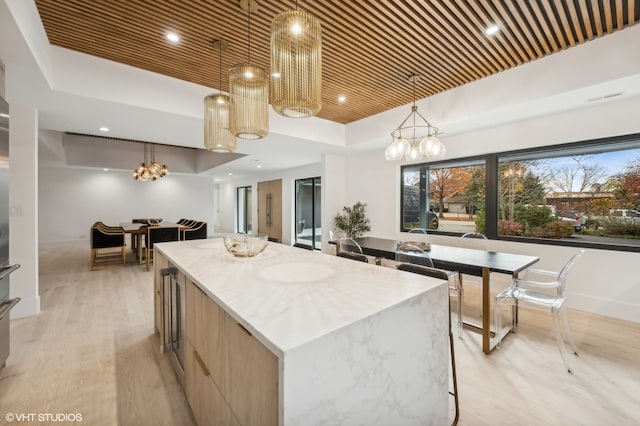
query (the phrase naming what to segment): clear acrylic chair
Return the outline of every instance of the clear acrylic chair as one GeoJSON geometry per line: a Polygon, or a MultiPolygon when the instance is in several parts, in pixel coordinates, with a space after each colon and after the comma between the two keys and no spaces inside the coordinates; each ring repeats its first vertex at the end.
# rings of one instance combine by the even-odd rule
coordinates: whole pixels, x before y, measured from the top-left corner
{"type": "MultiPolygon", "coordinates": [[[[463,234],[458,240],[458,247],[465,248],[481,250],[487,250],[487,244],[488,238],[483,234],[475,231],[463,234]]],[[[473,277],[474,280],[480,288],[482,282],[482,278],[477,277],[473,277]]],[[[479,302],[478,306],[482,306],[482,291],[479,291],[479,302]]],[[[459,278],[461,286],[463,285],[463,275],[460,271],[459,278]]]]}
{"type": "Polygon", "coordinates": [[[367,263],[369,263],[369,258],[365,255],[363,253],[361,246],[352,238],[345,237],[339,239],[337,243],[337,256],[367,263]]]}
{"type": "Polygon", "coordinates": [[[515,308],[519,302],[526,302],[550,310],[553,317],[553,323],[555,336],[563,362],[568,372],[572,374],[571,360],[567,357],[564,339],[565,335],[569,342],[574,354],[578,355],[577,348],[571,332],[565,306],[566,296],[566,282],[570,269],[580,257],[584,254],[585,250],[581,250],[569,259],[560,272],[554,272],[530,268],[527,272],[545,276],[552,277],[550,281],[543,282],[524,279],[513,279],[512,284],[495,297],[495,314],[496,336],[499,346],[502,336],[502,324],[501,305],[509,303],[512,307],[512,330],[515,330],[516,323],[515,308]],[[549,291],[547,292],[534,290],[527,287],[549,291]]]}
{"type": "MultiPolygon", "coordinates": [[[[398,264],[396,268],[401,269],[400,265],[405,264],[418,265],[430,268],[434,268],[433,262],[427,251],[423,250],[416,246],[409,244],[400,244],[396,250],[395,259],[398,264]]],[[[463,320],[463,290],[459,280],[459,275],[457,271],[445,271],[447,274],[450,292],[456,296],[457,300],[458,328],[458,337],[462,338],[463,320]]]]}

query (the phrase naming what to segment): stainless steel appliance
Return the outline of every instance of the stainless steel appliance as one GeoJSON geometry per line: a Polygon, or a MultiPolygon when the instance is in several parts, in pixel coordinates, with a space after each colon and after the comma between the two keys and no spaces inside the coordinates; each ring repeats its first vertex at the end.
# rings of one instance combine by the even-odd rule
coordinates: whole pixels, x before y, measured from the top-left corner
{"type": "Polygon", "coordinates": [[[8,121],[8,105],[0,96],[0,368],[4,367],[10,352],[10,339],[9,312],[20,300],[20,298],[9,299],[10,290],[9,281],[9,275],[14,271],[20,267],[20,265],[9,265],[9,144],[8,121]]]}
{"type": "Polygon", "coordinates": [[[168,306],[169,312],[165,312],[169,322],[167,343],[165,347],[165,353],[168,353],[173,366],[177,374],[181,384],[184,389],[184,344],[183,340],[185,335],[185,321],[186,279],[185,275],[169,263],[168,268],[163,269],[161,272],[165,280],[167,276],[170,280],[168,288],[169,294],[164,296],[169,300],[168,306]]]}
{"type": "Polygon", "coordinates": [[[9,274],[21,266],[17,264],[12,266],[6,265],[0,268],[0,368],[3,368],[10,353],[10,322],[9,314],[11,309],[20,301],[19,297],[13,299],[9,299],[9,274]]]}

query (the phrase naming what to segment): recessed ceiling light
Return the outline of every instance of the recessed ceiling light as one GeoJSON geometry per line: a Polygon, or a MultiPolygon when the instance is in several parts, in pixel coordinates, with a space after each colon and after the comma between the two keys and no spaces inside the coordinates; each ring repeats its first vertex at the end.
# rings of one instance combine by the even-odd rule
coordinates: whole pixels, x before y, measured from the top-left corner
{"type": "Polygon", "coordinates": [[[109,132],[110,129],[108,127],[104,126],[103,126],[99,128],[100,131],[105,132],[109,132]]]}
{"type": "Polygon", "coordinates": [[[174,43],[176,43],[180,41],[180,37],[176,33],[172,32],[167,32],[166,37],[168,40],[174,43]]]}
{"type": "Polygon", "coordinates": [[[0,117],[8,118],[10,117],[9,114],[4,113],[0,113],[0,117]]]}
{"type": "Polygon", "coordinates": [[[340,103],[344,103],[346,100],[346,96],[342,95],[341,94],[338,98],[338,102],[340,103]]]}
{"type": "Polygon", "coordinates": [[[232,172],[228,172],[228,175],[231,176],[234,174],[232,172]]]}
{"type": "Polygon", "coordinates": [[[107,172],[110,170],[107,168],[102,169],[106,172],[107,172]]]}
{"type": "Polygon", "coordinates": [[[492,24],[485,29],[485,34],[489,36],[496,34],[499,30],[499,29],[498,25],[494,24],[492,24]]]}
{"type": "Polygon", "coordinates": [[[255,166],[257,167],[255,168],[260,168],[263,166],[259,164],[255,166]]]}

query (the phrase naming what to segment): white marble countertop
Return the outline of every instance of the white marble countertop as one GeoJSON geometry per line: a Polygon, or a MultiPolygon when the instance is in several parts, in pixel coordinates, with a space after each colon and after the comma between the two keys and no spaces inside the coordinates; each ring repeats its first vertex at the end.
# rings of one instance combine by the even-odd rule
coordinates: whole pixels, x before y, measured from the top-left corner
{"type": "MultiPolygon", "coordinates": [[[[235,258],[225,250],[222,239],[208,239],[155,244],[154,249],[159,251],[231,315],[277,355],[282,356],[286,352],[376,313],[420,295],[438,286],[447,285],[444,281],[383,267],[270,242],[264,253],[252,258],[235,258]]],[[[398,324],[398,331],[402,330],[402,324],[398,324]]]]}

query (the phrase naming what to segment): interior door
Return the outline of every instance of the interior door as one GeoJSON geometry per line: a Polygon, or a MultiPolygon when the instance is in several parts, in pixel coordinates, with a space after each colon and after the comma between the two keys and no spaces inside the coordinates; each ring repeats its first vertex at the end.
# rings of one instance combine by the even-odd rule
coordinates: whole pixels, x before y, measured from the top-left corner
{"type": "Polygon", "coordinates": [[[281,242],[282,238],[282,180],[275,180],[258,183],[258,233],[268,235],[270,240],[274,241],[281,242]]]}

